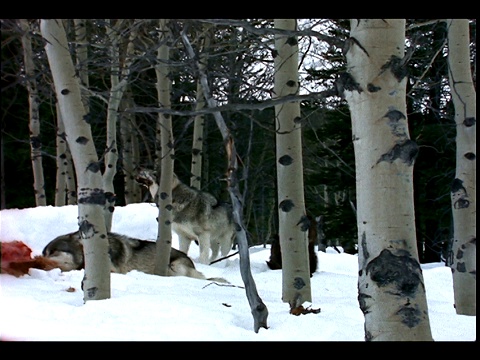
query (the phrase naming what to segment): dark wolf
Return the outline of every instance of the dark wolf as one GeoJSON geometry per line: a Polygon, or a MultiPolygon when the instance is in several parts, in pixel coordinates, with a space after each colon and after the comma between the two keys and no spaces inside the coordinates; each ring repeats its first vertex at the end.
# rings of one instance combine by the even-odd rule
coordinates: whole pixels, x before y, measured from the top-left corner
{"type": "MultiPolygon", "coordinates": [[[[317,230],[317,224],[315,220],[311,216],[307,216],[310,223],[308,230],[308,242],[309,264],[310,276],[311,278],[317,269],[318,263],[318,259],[314,247],[318,235],[317,230]]],[[[275,234],[272,239],[270,259],[267,262],[268,267],[273,270],[282,268],[281,245],[280,247],[279,235],[275,234]]]]}
{"type": "MultiPolygon", "coordinates": [[[[154,274],[156,250],[156,243],[152,241],[142,240],[115,233],[108,233],[109,251],[109,255],[111,263],[111,271],[115,273],[126,273],[132,270],[136,270],[150,274],[154,274]]],[[[71,233],[59,236],[46,245],[43,250],[42,255],[47,258],[56,261],[62,271],[79,270],[84,268],[84,257],[82,241],[78,230],[71,233]]],[[[168,276],[184,276],[215,281],[226,282],[226,280],[219,278],[208,279],[200,272],[195,267],[194,263],[185,253],[171,247],[168,276]]]]}
{"type": "MultiPolygon", "coordinates": [[[[180,251],[188,254],[191,241],[197,241],[200,248],[199,263],[207,264],[216,259],[220,253],[222,257],[226,256],[232,248],[234,239],[236,232],[233,220],[231,208],[229,204],[219,202],[214,196],[207,192],[198,190],[185,184],[174,174],[172,186],[172,211],[173,219],[172,228],[179,237],[179,245],[180,251]]],[[[158,185],[155,178],[154,173],[148,170],[143,169],[138,172],[136,180],[148,188],[154,199],[158,189],[158,185]]]]}

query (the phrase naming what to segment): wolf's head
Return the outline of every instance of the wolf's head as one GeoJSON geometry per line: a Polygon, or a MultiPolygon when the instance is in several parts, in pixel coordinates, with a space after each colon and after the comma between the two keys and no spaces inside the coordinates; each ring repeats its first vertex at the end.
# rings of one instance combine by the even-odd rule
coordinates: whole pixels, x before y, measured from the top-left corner
{"type": "Polygon", "coordinates": [[[84,267],[84,263],[83,248],[78,231],[60,236],[51,241],[42,251],[42,255],[47,258],[56,261],[59,265],[59,267],[62,271],[79,270],[84,267]]]}

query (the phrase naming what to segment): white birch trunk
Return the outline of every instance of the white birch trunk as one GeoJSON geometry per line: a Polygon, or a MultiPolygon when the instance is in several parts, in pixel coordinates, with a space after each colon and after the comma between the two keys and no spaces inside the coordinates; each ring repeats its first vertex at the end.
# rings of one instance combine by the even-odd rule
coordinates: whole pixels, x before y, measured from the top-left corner
{"type": "Polygon", "coordinates": [[[26,19],[19,19],[18,21],[23,33],[22,36],[22,44],[24,55],[25,77],[29,100],[29,119],[30,139],[31,157],[34,182],[34,191],[36,206],[47,206],[44,177],[42,161],[42,147],[40,135],[40,125],[39,102],[34,64],[33,59],[33,52],[31,42],[30,27],[26,19]]]}
{"type": "MultiPolygon", "coordinates": [[[[276,149],[278,196],[279,235],[282,254],[282,300],[289,303],[291,309],[297,308],[307,301],[312,302],[311,293],[307,233],[309,226],[305,208],[303,174],[300,106],[298,102],[293,102],[275,106],[276,149]]],[[[275,82],[274,91],[276,97],[298,94],[299,87],[298,66],[298,44],[295,36],[275,35],[275,82]]],[[[296,19],[274,19],[274,28],[279,29],[296,31],[296,19]]]]}
{"type": "Polygon", "coordinates": [[[406,113],[406,74],[403,62],[405,37],[405,21],[401,19],[353,19],[351,23],[351,35],[346,48],[347,70],[342,82],[351,113],[356,169],[357,219],[359,246],[359,303],[365,317],[365,339],[375,341],[432,341],[423,276],[418,257],[415,230],[413,192],[413,164],[419,147],[409,137],[406,113]]]}
{"type": "MultiPolygon", "coordinates": [[[[159,208],[158,225],[158,232],[156,246],[156,260],[154,272],[158,275],[167,276],[170,256],[172,237],[172,184],[174,165],[174,143],[172,127],[171,115],[167,114],[159,113],[157,131],[157,136],[160,135],[160,159],[156,160],[160,162],[160,180],[157,203],[159,208]]],[[[155,68],[157,79],[157,92],[159,107],[169,109],[171,106],[170,102],[171,90],[171,82],[169,78],[169,68],[168,64],[169,58],[169,32],[167,19],[159,19],[160,39],[160,46],[158,50],[157,57],[158,62],[155,68]]]]}
{"type": "Polygon", "coordinates": [[[448,27],[448,48],[449,78],[452,98],[455,109],[455,120],[457,132],[456,139],[456,173],[451,192],[452,208],[454,227],[454,237],[452,246],[453,258],[452,270],[455,307],[458,315],[476,315],[476,95],[471,72],[469,24],[468,19],[449,19],[447,23],[448,27]]]}
{"type": "Polygon", "coordinates": [[[107,236],[103,211],[106,202],[105,193],[102,187],[102,179],[100,167],[89,124],[85,121],[85,110],[82,103],[79,83],[70,53],[64,27],[61,20],[57,19],[45,20],[41,19],[41,32],[46,44],[45,47],[53,78],[56,95],[66,132],[66,137],[77,170],[78,184],[78,222],[84,250],[85,262],[85,274],[82,284],[82,288],[84,292],[84,301],[110,298],[110,261],[108,251],[109,246],[107,236]]]}

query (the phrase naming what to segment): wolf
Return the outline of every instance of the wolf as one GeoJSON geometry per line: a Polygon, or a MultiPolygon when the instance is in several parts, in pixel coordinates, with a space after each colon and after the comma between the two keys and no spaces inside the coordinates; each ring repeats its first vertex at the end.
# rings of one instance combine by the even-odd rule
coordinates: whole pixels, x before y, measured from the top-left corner
{"type": "MultiPolygon", "coordinates": [[[[112,272],[125,274],[133,270],[137,270],[149,274],[154,274],[156,250],[156,243],[152,241],[138,239],[111,232],[107,234],[109,246],[109,254],[112,272]]],[[[84,257],[82,241],[79,231],[75,231],[64,235],[59,236],[48,243],[42,251],[42,255],[46,258],[57,262],[59,267],[62,271],[79,270],[84,268],[84,257]]],[[[207,278],[200,272],[195,267],[193,262],[185,253],[174,248],[171,248],[169,265],[167,275],[170,276],[183,276],[206,280],[229,283],[224,278],[207,278]]]]}
{"type": "MultiPolygon", "coordinates": [[[[231,208],[229,204],[221,203],[210,193],[193,188],[185,184],[174,173],[172,185],[172,225],[173,231],[179,236],[179,247],[181,251],[187,254],[192,240],[198,242],[200,250],[199,262],[203,264],[208,264],[219,257],[219,251],[222,257],[226,256],[232,248],[236,232],[231,208]]],[[[148,170],[143,169],[138,172],[136,180],[149,189],[153,199],[158,191],[158,185],[155,179],[154,173],[148,170]]]]}

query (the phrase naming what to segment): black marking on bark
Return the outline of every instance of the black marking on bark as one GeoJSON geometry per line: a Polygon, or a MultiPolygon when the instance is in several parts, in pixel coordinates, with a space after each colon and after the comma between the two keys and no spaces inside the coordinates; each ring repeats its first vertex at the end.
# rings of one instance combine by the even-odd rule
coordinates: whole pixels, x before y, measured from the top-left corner
{"type": "Polygon", "coordinates": [[[463,181],[457,178],[456,177],[452,183],[451,188],[451,192],[454,193],[461,191],[463,191],[465,194],[466,192],[465,186],[464,188],[463,186],[463,181]]]}
{"type": "Polygon", "coordinates": [[[171,204],[169,204],[165,206],[165,209],[169,211],[172,211],[173,207],[171,204]]]}
{"type": "Polygon", "coordinates": [[[84,144],[88,143],[89,139],[85,137],[81,136],[77,138],[76,141],[78,143],[82,145],[86,145],[84,144]]]}
{"type": "Polygon", "coordinates": [[[367,265],[366,270],[366,274],[370,274],[370,278],[380,287],[394,285],[400,296],[410,296],[415,295],[418,287],[421,283],[420,277],[421,271],[420,264],[407,253],[399,256],[394,255],[391,251],[384,249],[380,254],[367,265]]]}
{"type": "Polygon", "coordinates": [[[360,308],[363,313],[363,314],[367,314],[370,312],[369,307],[367,304],[367,299],[371,299],[371,296],[363,293],[360,293],[358,296],[358,300],[360,308]]]}
{"type": "Polygon", "coordinates": [[[298,84],[293,80],[288,80],[286,83],[287,86],[290,87],[294,87],[298,84]]]}
{"type": "Polygon", "coordinates": [[[272,50],[271,51],[272,58],[276,58],[278,55],[278,51],[274,49],[272,50]]]}
{"type": "Polygon", "coordinates": [[[368,251],[366,238],[366,234],[367,233],[363,232],[361,238],[361,245],[362,249],[363,257],[366,261],[370,256],[370,255],[368,251]]]}
{"type": "Polygon", "coordinates": [[[408,74],[408,70],[405,63],[402,60],[402,59],[394,55],[392,55],[390,59],[387,63],[383,65],[381,69],[385,70],[389,68],[399,83],[405,76],[409,75],[408,74]]]}
{"type": "Polygon", "coordinates": [[[279,204],[279,208],[284,212],[288,212],[291,211],[294,206],[294,205],[293,201],[288,199],[289,200],[284,200],[279,204]]]}
{"type": "Polygon", "coordinates": [[[395,109],[391,109],[383,116],[386,117],[391,121],[393,122],[397,122],[403,119],[406,119],[405,115],[400,111],[395,109]]]}
{"type": "Polygon", "coordinates": [[[93,162],[91,163],[87,166],[87,170],[92,172],[94,173],[98,173],[96,172],[100,171],[100,164],[97,162],[93,162]]]}
{"type": "Polygon", "coordinates": [[[63,132],[56,135],[59,137],[64,141],[66,141],[66,134],[67,133],[63,132]]]}
{"type": "Polygon", "coordinates": [[[336,82],[337,91],[339,95],[343,97],[344,91],[352,91],[356,90],[360,93],[363,91],[359,83],[357,83],[351,74],[347,72],[342,72],[336,82]]]}
{"type": "Polygon", "coordinates": [[[165,223],[166,226],[170,226],[171,225],[171,221],[170,220],[166,220],[165,223]]]}
{"type": "Polygon", "coordinates": [[[302,122],[302,117],[295,117],[293,120],[294,123],[297,124],[301,124],[302,122]]]}
{"type": "Polygon", "coordinates": [[[101,189],[96,188],[90,191],[88,196],[83,196],[78,199],[78,203],[83,204],[106,205],[106,199],[104,191],[101,189]]]}
{"type": "Polygon", "coordinates": [[[293,158],[289,155],[284,155],[279,158],[279,163],[284,166],[287,166],[292,164],[293,162],[293,158]]]}
{"type": "Polygon", "coordinates": [[[93,287],[88,289],[87,290],[87,296],[88,298],[92,298],[95,297],[98,290],[98,288],[97,287],[93,287]]]}
{"type": "Polygon", "coordinates": [[[165,192],[161,192],[160,195],[159,194],[161,200],[164,200],[168,198],[168,194],[165,192]]]}
{"type": "Polygon", "coordinates": [[[114,212],[115,208],[114,206],[109,206],[108,209],[109,212],[112,213],[114,212]]]}
{"type": "Polygon", "coordinates": [[[36,136],[31,136],[30,138],[30,142],[32,149],[40,149],[42,145],[41,146],[41,142],[40,137],[36,136]]]}
{"type": "Polygon", "coordinates": [[[462,197],[463,198],[458,199],[454,204],[454,208],[457,209],[461,209],[468,208],[470,204],[470,201],[462,197]]]}
{"type": "Polygon", "coordinates": [[[293,285],[295,289],[299,290],[303,288],[306,284],[302,277],[295,277],[294,280],[293,285]]]}
{"type": "Polygon", "coordinates": [[[400,159],[403,162],[409,166],[413,165],[414,162],[418,154],[419,148],[415,141],[411,140],[407,140],[397,144],[387,153],[382,155],[377,162],[377,164],[382,161],[386,161],[392,164],[396,159],[400,159]]]}
{"type": "Polygon", "coordinates": [[[63,153],[59,155],[59,158],[62,159],[62,160],[67,158],[67,155],[64,153],[63,153]]]}
{"type": "Polygon", "coordinates": [[[455,200],[453,205],[454,209],[459,209],[468,208],[470,204],[470,202],[468,199],[468,195],[466,189],[463,185],[463,181],[457,178],[455,178],[452,184],[451,188],[452,196],[457,200],[455,200]]]}
{"type": "Polygon", "coordinates": [[[310,221],[306,215],[303,215],[298,223],[296,224],[297,226],[300,225],[300,227],[301,231],[306,232],[310,227],[310,221]]]}
{"type": "Polygon", "coordinates": [[[421,322],[422,312],[418,309],[418,305],[415,305],[415,307],[409,306],[412,304],[408,303],[402,307],[397,313],[397,315],[401,317],[401,322],[407,326],[407,327],[412,328],[416,326],[421,322]]]}
{"type": "Polygon", "coordinates": [[[456,259],[458,259],[458,260],[462,259],[464,254],[462,249],[460,248],[459,248],[456,255],[456,259]]]}
{"type": "Polygon", "coordinates": [[[195,156],[199,155],[201,152],[201,150],[196,148],[193,148],[192,150],[192,154],[195,156]]]}
{"type": "Polygon", "coordinates": [[[474,117],[470,117],[466,118],[463,122],[464,126],[469,127],[474,126],[476,122],[476,118],[474,117]]]}
{"type": "Polygon", "coordinates": [[[381,87],[375,85],[371,83],[370,82],[367,86],[367,90],[371,93],[377,92],[381,90],[381,87]]]}
{"type": "Polygon", "coordinates": [[[456,266],[456,270],[462,273],[468,272],[467,271],[466,266],[464,262],[458,262],[456,266]]]}
{"type": "Polygon", "coordinates": [[[464,157],[468,160],[474,160],[476,159],[476,155],[475,154],[471,152],[466,152],[468,153],[464,154],[464,157]]]}
{"type": "Polygon", "coordinates": [[[117,200],[116,196],[117,195],[112,192],[105,192],[105,197],[107,202],[115,202],[117,200]]]}
{"type": "Polygon", "coordinates": [[[368,58],[369,56],[369,54],[363,45],[354,37],[350,37],[346,42],[348,43],[348,45],[347,53],[349,49],[353,44],[356,44],[367,56],[368,58]]]}
{"type": "Polygon", "coordinates": [[[62,89],[61,92],[62,95],[68,95],[70,92],[70,90],[66,89],[62,89]]]}

